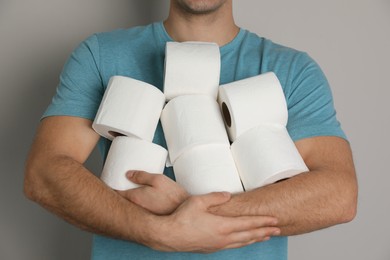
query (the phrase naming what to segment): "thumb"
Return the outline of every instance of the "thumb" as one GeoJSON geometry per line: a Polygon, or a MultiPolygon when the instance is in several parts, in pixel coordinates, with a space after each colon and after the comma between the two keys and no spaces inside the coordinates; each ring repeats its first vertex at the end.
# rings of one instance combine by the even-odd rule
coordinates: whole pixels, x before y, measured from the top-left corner
{"type": "Polygon", "coordinates": [[[153,179],[154,176],[155,178],[155,175],[142,171],[135,170],[131,170],[126,173],[126,177],[131,181],[134,183],[142,185],[150,185],[153,179]]]}
{"type": "Polygon", "coordinates": [[[207,208],[219,205],[225,203],[230,200],[231,196],[232,195],[228,192],[212,192],[201,196],[205,206],[207,208]]]}

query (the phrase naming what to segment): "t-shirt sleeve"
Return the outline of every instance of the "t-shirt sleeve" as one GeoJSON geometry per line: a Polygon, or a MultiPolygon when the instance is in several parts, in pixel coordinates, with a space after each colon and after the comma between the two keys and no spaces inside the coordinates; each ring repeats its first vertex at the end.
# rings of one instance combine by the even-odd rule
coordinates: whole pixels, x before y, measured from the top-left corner
{"type": "Polygon", "coordinates": [[[304,52],[300,57],[295,67],[295,73],[291,85],[292,87],[288,94],[287,99],[289,114],[289,118],[287,127],[291,138],[295,141],[305,138],[319,136],[337,136],[347,140],[347,138],[336,117],[336,112],[330,87],[328,82],[323,72],[317,63],[306,54],[304,52]]]}
{"type": "Polygon", "coordinates": [[[77,47],[70,56],[65,64],[60,76],[60,80],[57,88],[56,93],[52,99],[51,103],[43,114],[42,118],[50,116],[59,115],[75,116],[93,120],[97,111],[104,93],[104,89],[99,71],[99,46],[97,36],[93,35],[88,38],[77,47]]]}

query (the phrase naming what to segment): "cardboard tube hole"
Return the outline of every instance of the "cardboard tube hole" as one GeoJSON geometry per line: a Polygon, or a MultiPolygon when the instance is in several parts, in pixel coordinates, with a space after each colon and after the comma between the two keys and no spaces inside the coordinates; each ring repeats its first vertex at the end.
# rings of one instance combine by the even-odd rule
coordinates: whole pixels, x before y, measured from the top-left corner
{"type": "Polygon", "coordinates": [[[109,134],[114,137],[122,136],[126,136],[123,134],[118,132],[112,131],[108,131],[109,134]]]}
{"type": "Polygon", "coordinates": [[[228,127],[231,127],[231,116],[228,108],[226,104],[225,103],[224,101],[222,104],[222,111],[225,122],[228,127]]]}

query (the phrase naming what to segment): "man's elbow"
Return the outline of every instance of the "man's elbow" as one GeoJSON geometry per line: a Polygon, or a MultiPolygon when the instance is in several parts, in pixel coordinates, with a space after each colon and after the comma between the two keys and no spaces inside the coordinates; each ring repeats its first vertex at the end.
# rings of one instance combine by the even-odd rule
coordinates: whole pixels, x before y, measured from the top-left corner
{"type": "Polygon", "coordinates": [[[341,223],[347,223],[353,221],[357,214],[357,206],[355,205],[350,205],[347,210],[346,208],[345,211],[342,216],[340,220],[341,223]]]}
{"type": "Polygon", "coordinates": [[[36,163],[32,163],[30,160],[26,165],[25,172],[23,190],[25,196],[29,199],[33,201],[38,202],[40,201],[44,190],[42,185],[43,181],[39,173],[39,168],[36,163]]]}
{"type": "Polygon", "coordinates": [[[345,196],[343,208],[340,220],[341,223],[346,223],[351,222],[355,218],[357,214],[358,196],[358,189],[356,184],[352,185],[351,184],[351,188],[348,191],[344,192],[345,196]]]}
{"type": "Polygon", "coordinates": [[[26,169],[25,172],[24,182],[23,191],[25,196],[29,199],[34,201],[36,197],[36,190],[34,187],[34,181],[32,180],[34,175],[31,169],[26,169]]]}

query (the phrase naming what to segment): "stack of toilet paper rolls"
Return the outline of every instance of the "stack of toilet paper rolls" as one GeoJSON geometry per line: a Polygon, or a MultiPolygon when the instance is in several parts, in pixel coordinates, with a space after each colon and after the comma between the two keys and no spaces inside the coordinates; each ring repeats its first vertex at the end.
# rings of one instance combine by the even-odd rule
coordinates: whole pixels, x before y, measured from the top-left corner
{"type": "Polygon", "coordinates": [[[169,41],[166,46],[164,89],[164,93],[168,102],[161,115],[161,121],[169,153],[169,157],[175,173],[176,181],[186,189],[192,196],[217,191],[228,191],[232,193],[242,192],[243,188],[234,161],[230,148],[230,144],[217,101],[220,73],[220,55],[218,45],[213,43],[191,42],[178,43],[169,41]]]}
{"type": "Polygon", "coordinates": [[[218,102],[220,106],[230,141],[232,142],[231,149],[239,174],[245,190],[250,190],[288,178],[308,170],[295,145],[288,133],[286,128],[288,117],[288,113],[286,101],[282,88],[278,79],[273,72],[269,72],[260,75],[223,85],[219,88],[218,102]]]}
{"type": "Polygon", "coordinates": [[[102,136],[112,141],[102,172],[101,178],[107,185],[116,190],[125,190],[138,187],[140,186],[131,182],[126,178],[126,172],[130,170],[136,170],[145,171],[151,173],[161,174],[164,169],[167,157],[167,150],[159,145],[152,143],[153,138],[165,101],[165,95],[156,87],[146,83],[128,77],[118,76],[111,77],[94,121],[92,126],[95,131],[102,136]]]}
{"type": "Polygon", "coordinates": [[[102,181],[115,190],[124,190],[140,187],[126,179],[126,172],[130,170],[139,170],[159,174],[163,173],[169,151],[169,161],[173,166],[177,182],[193,195],[197,195],[217,191],[227,191],[233,193],[251,190],[295,175],[308,170],[286,129],[288,114],[286,101],[281,85],[275,74],[271,72],[219,86],[220,70],[220,55],[218,45],[213,43],[195,42],[167,42],[166,49],[164,84],[164,93],[154,86],[131,78],[120,76],[113,76],[110,80],[92,126],[95,131],[112,142],[101,176],[102,181]],[[152,142],[159,119],[161,120],[168,150],[152,142]]]}

